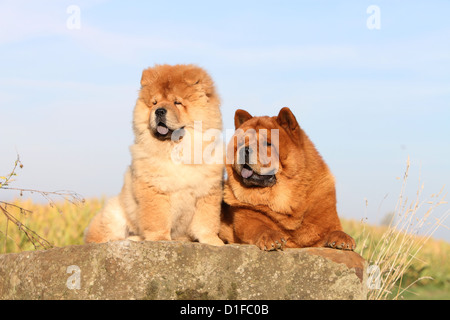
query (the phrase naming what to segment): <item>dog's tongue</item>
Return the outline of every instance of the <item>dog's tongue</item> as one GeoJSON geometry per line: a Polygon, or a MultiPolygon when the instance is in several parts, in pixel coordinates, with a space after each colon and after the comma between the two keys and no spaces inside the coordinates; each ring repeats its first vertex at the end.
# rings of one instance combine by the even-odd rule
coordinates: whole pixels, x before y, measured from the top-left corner
{"type": "Polygon", "coordinates": [[[252,176],[253,175],[253,171],[244,167],[241,171],[241,176],[244,178],[248,178],[252,176]]]}
{"type": "Polygon", "coordinates": [[[157,132],[162,135],[166,135],[169,131],[169,129],[168,128],[164,126],[158,125],[157,128],[157,132]]]}

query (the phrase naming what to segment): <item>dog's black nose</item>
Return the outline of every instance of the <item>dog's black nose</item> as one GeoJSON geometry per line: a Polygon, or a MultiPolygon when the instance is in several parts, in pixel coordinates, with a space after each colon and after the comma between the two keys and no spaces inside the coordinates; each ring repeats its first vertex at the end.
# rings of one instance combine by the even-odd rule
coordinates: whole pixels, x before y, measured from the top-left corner
{"type": "Polygon", "coordinates": [[[248,163],[250,159],[250,155],[252,151],[250,148],[251,147],[245,147],[244,150],[245,162],[248,163]]]}
{"type": "Polygon", "coordinates": [[[160,117],[165,115],[167,112],[167,110],[163,108],[158,108],[157,110],[156,108],[155,114],[156,116],[160,116],[160,117]]]}

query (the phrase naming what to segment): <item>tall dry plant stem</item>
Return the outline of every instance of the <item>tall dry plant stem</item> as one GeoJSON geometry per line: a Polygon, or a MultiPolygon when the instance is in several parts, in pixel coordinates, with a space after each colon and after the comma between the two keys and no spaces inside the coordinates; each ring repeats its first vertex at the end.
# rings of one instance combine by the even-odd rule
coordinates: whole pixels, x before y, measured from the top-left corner
{"type": "MultiPolygon", "coordinates": [[[[5,254],[7,249],[6,242],[8,239],[8,234],[9,222],[16,226],[19,230],[25,234],[27,238],[33,245],[37,249],[41,248],[46,249],[53,247],[51,243],[23,224],[15,215],[11,209],[19,210],[20,215],[32,213],[31,211],[15,204],[3,201],[0,201],[0,211],[6,219],[6,226],[4,231],[0,230],[0,234],[3,234],[4,240],[5,254]]],[[[73,204],[84,203],[84,198],[75,192],[65,190],[49,192],[32,189],[16,188],[10,187],[10,183],[14,182],[14,177],[17,176],[17,168],[23,168],[23,164],[21,163],[19,155],[18,156],[10,173],[5,176],[0,176],[0,190],[3,189],[17,191],[21,197],[25,193],[38,194],[45,198],[51,207],[56,207],[56,204],[52,197],[55,196],[68,201],[73,204]]]]}
{"type": "MultiPolygon", "coordinates": [[[[421,200],[424,185],[420,183],[416,195],[415,199],[408,204],[408,200],[405,195],[410,165],[410,160],[408,157],[406,170],[404,175],[401,189],[392,219],[386,231],[378,242],[371,250],[372,252],[369,259],[370,264],[378,267],[377,278],[371,280],[378,285],[369,292],[369,299],[381,300],[390,299],[397,299],[414,284],[419,281],[431,277],[420,277],[404,288],[402,285],[403,276],[416,258],[417,254],[423,247],[437,229],[442,226],[449,215],[450,211],[448,210],[439,218],[435,218],[433,223],[428,222],[433,212],[435,212],[437,207],[447,203],[445,200],[446,194],[443,194],[444,187],[438,194],[432,195],[430,200],[426,201],[421,200]],[[425,231],[422,230],[425,225],[427,226],[425,231]],[[426,209],[422,215],[424,206],[426,209]]],[[[364,242],[369,241],[367,236],[364,242]]],[[[363,248],[368,244],[364,243],[363,248]]]]}

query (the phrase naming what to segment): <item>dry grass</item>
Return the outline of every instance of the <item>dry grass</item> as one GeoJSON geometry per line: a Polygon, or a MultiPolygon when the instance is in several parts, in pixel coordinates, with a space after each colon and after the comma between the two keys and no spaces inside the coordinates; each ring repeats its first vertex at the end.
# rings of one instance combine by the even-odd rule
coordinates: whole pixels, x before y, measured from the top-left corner
{"type": "MultiPolygon", "coordinates": [[[[379,300],[392,299],[398,299],[410,291],[415,284],[424,280],[431,281],[433,277],[423,272],[429,267],[431,262],[441,255],[442,259],[436,267],[446,268],[447,253],[450,253],[449,245],[444,242],[429,241],[434,232],[440,227],[445,227],[444,222],[448,218],[450,211],[448,210],[439,218],[434,217],[433,214],[439,206],[447,204],[442,190],[437,194],[432,195],[429,200],[422,200],[423,184],[418,190],[415,198],[411,201],[404,197],[410,164],[408,159],[407,165],[400,194],[389,226],[376,228],[368,227],[361,221],[359,228],[351,225],[343,226],[349,229],[359,229],[355,237],[358,241],[357,251],[369,262],[370,268],[369,299],[379,300]]],[[[437,271],[439,279],[444,287],[449,285],[448,273],[440,276],[437,271]]]]}
{"type": "MultiPolygon", "coordinates": [[[[23,220],[34,211],[30,208],[25,208],[19,200],[14,203],[4,201],[0,201],[0,212],[3,216],[5,224],[4,228],[0,229],[0,234],[2,234],[4,239],[4,252],[8,252],[8,240],[13,240],[15,244],[21,248],[19,243],[23,243],[23,241],[15,241],[9,232],[10,230],[10,225],[16,227],[12,230],[17,230],[21,236],[26,238],[28,242],[32,244],[35,249],[48,249],[52,247],[52,245],[47,239],[36,232],[33,228],[28,226],[23,220]]],[[[0,176],[0,190],[4,189],[16,191],[22,197],[24,193],[37,194],[46,200],[51,208],[56,208],[60,214],[61,212],[55,202],[54,198],[63,199],[67,202],[76,205],[84,203],[85,199],[75,192],[63,190],[50,192],[32,189],[19,188],[11,187],[18,170],[24,168],[19,156],[18,154],[11,171],[5,176],[0,176]]]]}
{"type": "MultiPolygon", "coordinates": [[[[59,247],[70,245],[77,245],[83,243],[83,233],[93,215],[100,210],[103,205],[103,199],[92,199],[80,204],[74,204],[68,201],[61,202],[57,202],[52,205],[34,203],[30,200],[26,201],[17,200],[11,203],[15,206],[9,206],[8,211],[19,219],[23,226],[35,231],[38,235],[49,242],[49,245],[59,247]]],[[[36,248],[23,231],[9,224],[7,219],[2,219],[0,214],[0,241],[0,252],[18,252],[32,250],[36,248]]]]}

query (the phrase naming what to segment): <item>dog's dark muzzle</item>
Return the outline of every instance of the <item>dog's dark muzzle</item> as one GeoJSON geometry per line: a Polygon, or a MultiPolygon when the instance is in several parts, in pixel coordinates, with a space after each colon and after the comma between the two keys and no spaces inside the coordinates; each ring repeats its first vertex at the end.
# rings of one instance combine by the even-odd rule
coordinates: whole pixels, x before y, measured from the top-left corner
{"type": "Polygon", "coordinates": [[[155,137],[160,140],[166,140],[171,138],[171,136],[172,130],[169,129],[166,124],[166,119],[167,109],[163,108],[159,108],[155,110],[155,117],[156,127],[152,131],[155,137]]]}

